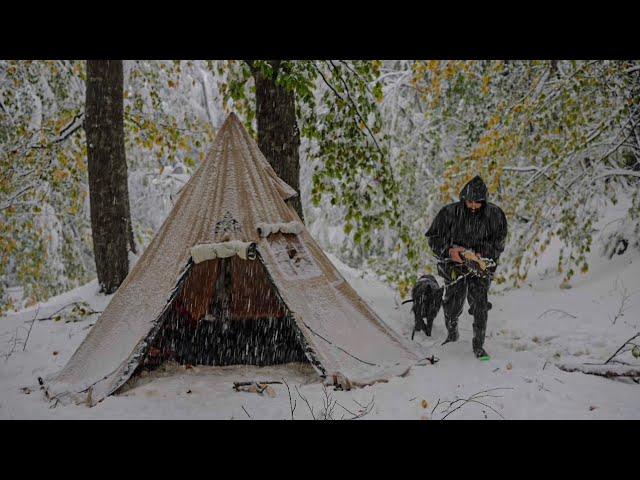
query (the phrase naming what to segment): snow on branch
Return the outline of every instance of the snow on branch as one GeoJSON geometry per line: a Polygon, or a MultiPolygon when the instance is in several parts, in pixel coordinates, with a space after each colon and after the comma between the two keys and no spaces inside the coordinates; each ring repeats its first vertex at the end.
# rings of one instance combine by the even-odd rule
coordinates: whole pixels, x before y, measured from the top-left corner
{"type": "Polygon", "coordinates": [[[541,169],[540,168],[534,165],[529,165],[531,166],[513,167],[504,167],[503,170],[505,171],[509,171],[518,173],[533,172],[537,172],[541,169]]]}
{"type": "Polygon", "coordinates": [[[631,366],[616,364],[611,364],[595,365],[571,363],[566,363],[562,364],[557,364],[558,368],[567,372],[577,372],[609,378],[620,377],[640,377],[640,366],[631,366]]]}
{"type": "Polygon", "coordinates": [[[594,177],[594,180],[596,180],[607,177],[614,176],[630,176],[640,178],[640,171],[621,169],[608,169],[603,171],[599,174],[594,177]]]}
{"type": "Polygon", "coordinates": [[[629,351],[629,347],[633,347],[634,357],[636,356],[635,351],[640,347],[633,341],[640,336],[640,331],[633,336],[627,340],[602,364],[592,363],[585,363],[581,364],[575,363],[560,363],[556,365],[559,369],[568,372],[577,372],[609,378],[622,377],[629,377],[631,378],[640,377],[640,365],[630,365],[615,359],[622,353],[629,351]]]}

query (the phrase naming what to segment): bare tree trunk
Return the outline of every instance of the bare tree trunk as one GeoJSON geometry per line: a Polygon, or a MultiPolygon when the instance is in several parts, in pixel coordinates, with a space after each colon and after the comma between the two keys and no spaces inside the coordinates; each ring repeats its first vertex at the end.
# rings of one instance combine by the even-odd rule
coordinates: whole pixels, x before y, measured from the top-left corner
{"type": "Polygon", "coordinates": [[[281,60],[269,60],[274,72],[273,77],[267,77],[258,69],[253,67],[253,62],[248,61],[254,77],[256,90],[256,112],[258,135],[258,145],[262,152],[271,164],[278,176],[298,192],[298,195],[289,201],[304,222],[300,193],[300,173],[299,156],[300,136],[297,124],[295,101],[295,92],[276,84],[276,80],[281,68],[281,60]]]}
{"type": "Polygon", "coordinates": [[[123,65],[121,60],[87,60],[86,100],[86,114],[85,125],[88,149],[88,168],[92,232],[95,263],[101,291],[108,294],[116,290],[128,274],[128,250],[135,252],[135,245],[131,225],[127,169],[124,140],[123,109],[123,65]]]}

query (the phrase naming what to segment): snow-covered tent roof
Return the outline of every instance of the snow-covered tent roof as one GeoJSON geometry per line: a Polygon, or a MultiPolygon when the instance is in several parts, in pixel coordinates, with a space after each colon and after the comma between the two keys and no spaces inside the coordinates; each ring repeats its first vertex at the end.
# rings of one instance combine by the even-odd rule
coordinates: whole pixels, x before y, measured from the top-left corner
{"type": "Polygon", "coordinates": [[[233,112],[219,131],[211,151],[183,189],[178,201],[145,251],[118,290],[86,338],[62,370],[46,381],[47,395],[64,401],[71,399],[94,404],[115,391],[130,377],[148,349],[149,339],[188,265],[211,258],[236,254],[246,259],[248,245],[254,247],[305,340],[312,364],[327,381],[363,385],[406,372],[418,359],[416,353],[378,317],[345,280],[311,237],[294,210],[284,201],[297,193],[279,178],[233,112]],[[297,251],[295,260],[290,259],[291,246],[297,251]]]}

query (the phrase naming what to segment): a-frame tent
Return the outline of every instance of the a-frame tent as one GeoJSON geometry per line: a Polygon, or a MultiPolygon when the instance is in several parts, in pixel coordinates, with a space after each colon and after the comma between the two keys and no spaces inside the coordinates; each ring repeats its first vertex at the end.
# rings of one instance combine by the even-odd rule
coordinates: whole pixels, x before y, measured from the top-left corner
{"type": "Polygon", "coordinates": [[[141,367],[170,358],[186,363],[223,364],[243,363],[264,364],[308,360],[325,382],[349,387],[368,384],[407,372],[418,360],[416,352],[387,326],[345,280],[311,237],[293,208],[284,202],[297,193],[278,177],[237,117],[231,113],[218,133],[211,151],[184,187],[170,214],[85,339],[63,369],[44,383],[48,398],[94,404],[117,390],[141,367]]]}

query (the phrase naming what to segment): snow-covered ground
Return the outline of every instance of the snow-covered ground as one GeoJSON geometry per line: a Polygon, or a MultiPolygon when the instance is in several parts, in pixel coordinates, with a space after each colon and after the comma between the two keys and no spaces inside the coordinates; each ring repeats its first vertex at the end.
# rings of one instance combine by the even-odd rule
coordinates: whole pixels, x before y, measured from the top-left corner
{"type": "MultiPolygon", "coordinates": [[[[255,380],[287,381],[295,407],[294,418],[307,420],[313,416],[324,417],[323,405],[330,405],[328,415],[337,419],[356,415],[368,406],[366,419],[497,419],[640,419],[640,386],[629,379],[617,380],[558,370],[556,362],[602,362],[640,328],[640,254],[631,250],[610,260],[593,254],[589,274],[577,277],[569,289],[558,289],[560,280],[553,272],[553,253],[542,259],[528,286],[491,295],[493,308],[489,313],[486,347],[493,357],[488,363],[476,360],[471,352],[472,320],[465,310],[460,320],[460,342],[440,346],[446,334],[441,311],[430,339],[420,332],[414,339],[440,360],[435,365],[415,366],[406,377],[347,392],[324,389],[311,369],[301,364],[260,368],[248,366],[189,368],[176,365],[138,380],[120,395],[109,397],[95,407],[50,405],[37,386],[37,379],[61,369],[88,332],[97,314],[69,323],[49,320],[35,322],[28,335],[34,316],[47,317],[71,301],[84,300],[96,311],[101,311],[109,298],[98,294],[95,281],[32,308],[0,318],[0,388],[0,419],[66,418],[83,419],[174,419],[291,419],[290,399],[285,384],[272,384],[275,396],[233,391],[233,382],[255,380]],[[468,402],[446,403],[485,391],[468,402]],[[626,295],[623,315],[615,318],[626,295]]],[[[398,332],[410,338],[413,323],[409,305],[401,305],[390,289],[370,275],[350,268],[334,257],[330,258],[366,301],[398,332]]],[[[624,360],[640,364],[629,354],[624,360]]]]}

